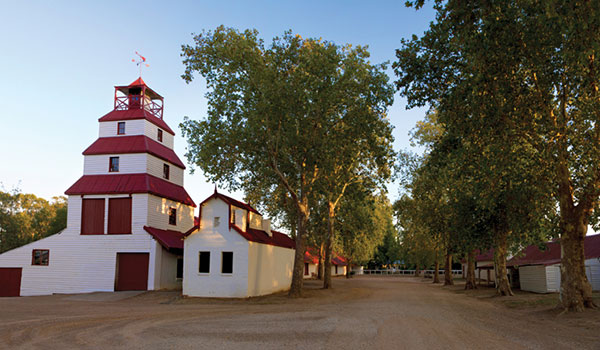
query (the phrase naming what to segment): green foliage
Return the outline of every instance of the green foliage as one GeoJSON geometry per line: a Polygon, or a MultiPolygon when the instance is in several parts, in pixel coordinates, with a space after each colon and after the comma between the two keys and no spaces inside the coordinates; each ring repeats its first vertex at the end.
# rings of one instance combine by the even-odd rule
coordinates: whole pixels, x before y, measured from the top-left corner
{"type": "Polygon", "coordinates": [[[26,244],[62,231],[66,227],[67,211],[66,199],[63,197],[54,197],[51,203],[32,194],[23,194],[17,188],[9,192],[0,191],[0,253],[26,244]]]}

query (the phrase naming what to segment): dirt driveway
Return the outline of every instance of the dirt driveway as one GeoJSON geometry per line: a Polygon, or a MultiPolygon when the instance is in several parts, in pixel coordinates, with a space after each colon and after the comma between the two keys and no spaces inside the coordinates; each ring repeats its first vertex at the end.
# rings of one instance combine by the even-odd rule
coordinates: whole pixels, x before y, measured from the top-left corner
{"type": "Polygon", "coordinates": [[[181,299],[176,292],[153,292],[119,298],[83,298],[61,295],[38,297],[0,298],[0,348],[15,349],[104,349],[115,348],[138,349],[443,349],[600,349],[600,311],[590,311],[583,317],[576,315],[558,315],[554,312],[509,309],[497,303],[478,299],[412,278],[363,276],[351,279],[334,279],[334,290],[319,290],[319,281],[308,281],[305,298],[290,300],[281,295],[242,300],[181,299]]]}

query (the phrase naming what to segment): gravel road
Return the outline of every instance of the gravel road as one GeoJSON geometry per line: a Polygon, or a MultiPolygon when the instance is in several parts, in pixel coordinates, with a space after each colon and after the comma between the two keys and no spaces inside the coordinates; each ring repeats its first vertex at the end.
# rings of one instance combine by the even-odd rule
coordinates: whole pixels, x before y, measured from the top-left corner
{"type": "Polygon", "coordinates": [[[180,298],[177,292],[155,292],[119,297],[79,297],[60,295],[38,297],[0,298],[0,349],[228,349],[395,349],[600,349],[600,311],[589,311],[583,315],[562,315],[546,310],[521,310],[509,309],[490,300],[480,300],[410,277],[361,276],[348,280],[336,277],[333,290],[320,290],[318,281],[307,281],[305,297],[292,300],[282,295],[240,300],[180,298]]]}

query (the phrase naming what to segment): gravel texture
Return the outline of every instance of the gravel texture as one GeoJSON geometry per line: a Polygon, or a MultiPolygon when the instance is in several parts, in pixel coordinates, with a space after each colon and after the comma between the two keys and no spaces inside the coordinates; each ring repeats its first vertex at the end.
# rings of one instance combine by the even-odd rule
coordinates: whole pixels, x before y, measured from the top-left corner
{"type": "Polygon", "coordinates": [[[119,298],[96,298],[67,295],[13,298],[0,298],[0,348],[5,349],[281,349],[571,349],[600,349],[600,311],[592,310],[580,315],[561,315],[551,310],[527,309],[510,309],[493,300],[483,300],[411,277],[361,276],[350,279],[335,278],[333,290],[320,290],[320,281],[306,281],[304,298],[289,299],[283,294],[243,300],[181,298],[178,292],[151,292],[119,298]]]}

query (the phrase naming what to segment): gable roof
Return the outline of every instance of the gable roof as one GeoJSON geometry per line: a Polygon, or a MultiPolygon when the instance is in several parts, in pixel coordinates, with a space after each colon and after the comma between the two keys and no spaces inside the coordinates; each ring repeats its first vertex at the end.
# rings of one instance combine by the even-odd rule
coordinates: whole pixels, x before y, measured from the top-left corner
{"type": "MultiPolygon", "coordinates": [[[[553,265],[561,262],[561,251],[560,240],[557,240],[545,243],[546,250],[540,250],[537,245],[531,245],[527,247],[518,255],[514,257],[507,262],[507,266],[540,265],[553,265]]],[[[600,234],[586,236],[584,240],[584,249],[585,259],[600,258],[600,234]]]]}
{"type": "Polygon", "coordinates": [[[222,200],[228,204],[231,205],[250,211],[262,216],[259,212],[248,204],[237,200],[230,197],[226,195],[219,193],[215,188],[215,192],[210,196],[200,203],[200,206],[206,202],[214,198],[218,198],[222,200]]]}
{"type": "Polygon", "coordinates": [[[164,120],[153,115],[149,112],[144,109],[139,108],[137,109],[113,110],[97,120],[100,122],[115,121],[130,120],[145,119],[173,135],[175,135],[174,131],[168,126],[164,120]]]}
{"type": "Polygon", "coordinates": [[[141,174],[120,174],[98,175],[84,175],[64,193],[68,195],[87,194],[120,194],[149,193],[188,205],[195,207],[197,206],[183,187],[153,176],[148,174],[143,173],[141,174]]]}
{"type": "Polygon", "coordinates": [[[132,136],[103,137],[98,139],[83,152],[83,155],[116,154],[139,153],[148,153],[166,161],[167,161],[180,168],[185,169],[185,166],[173,150],[158,142],[144,135],[136,135],[132,136]]]}
{"type": "Polygon", "coordinates": [[[282,247],[284,248],[295,249],[296,245],[294,240],[290,237],[280,232],[272,230],[272,237],[269,236],[268,233],[262,230],[253,229],[248,227],[245,233],[243,230],[242,230],[236,225],[231,225],[231,228],[237,232],[248,241],[264,244],[282,247]]]}

